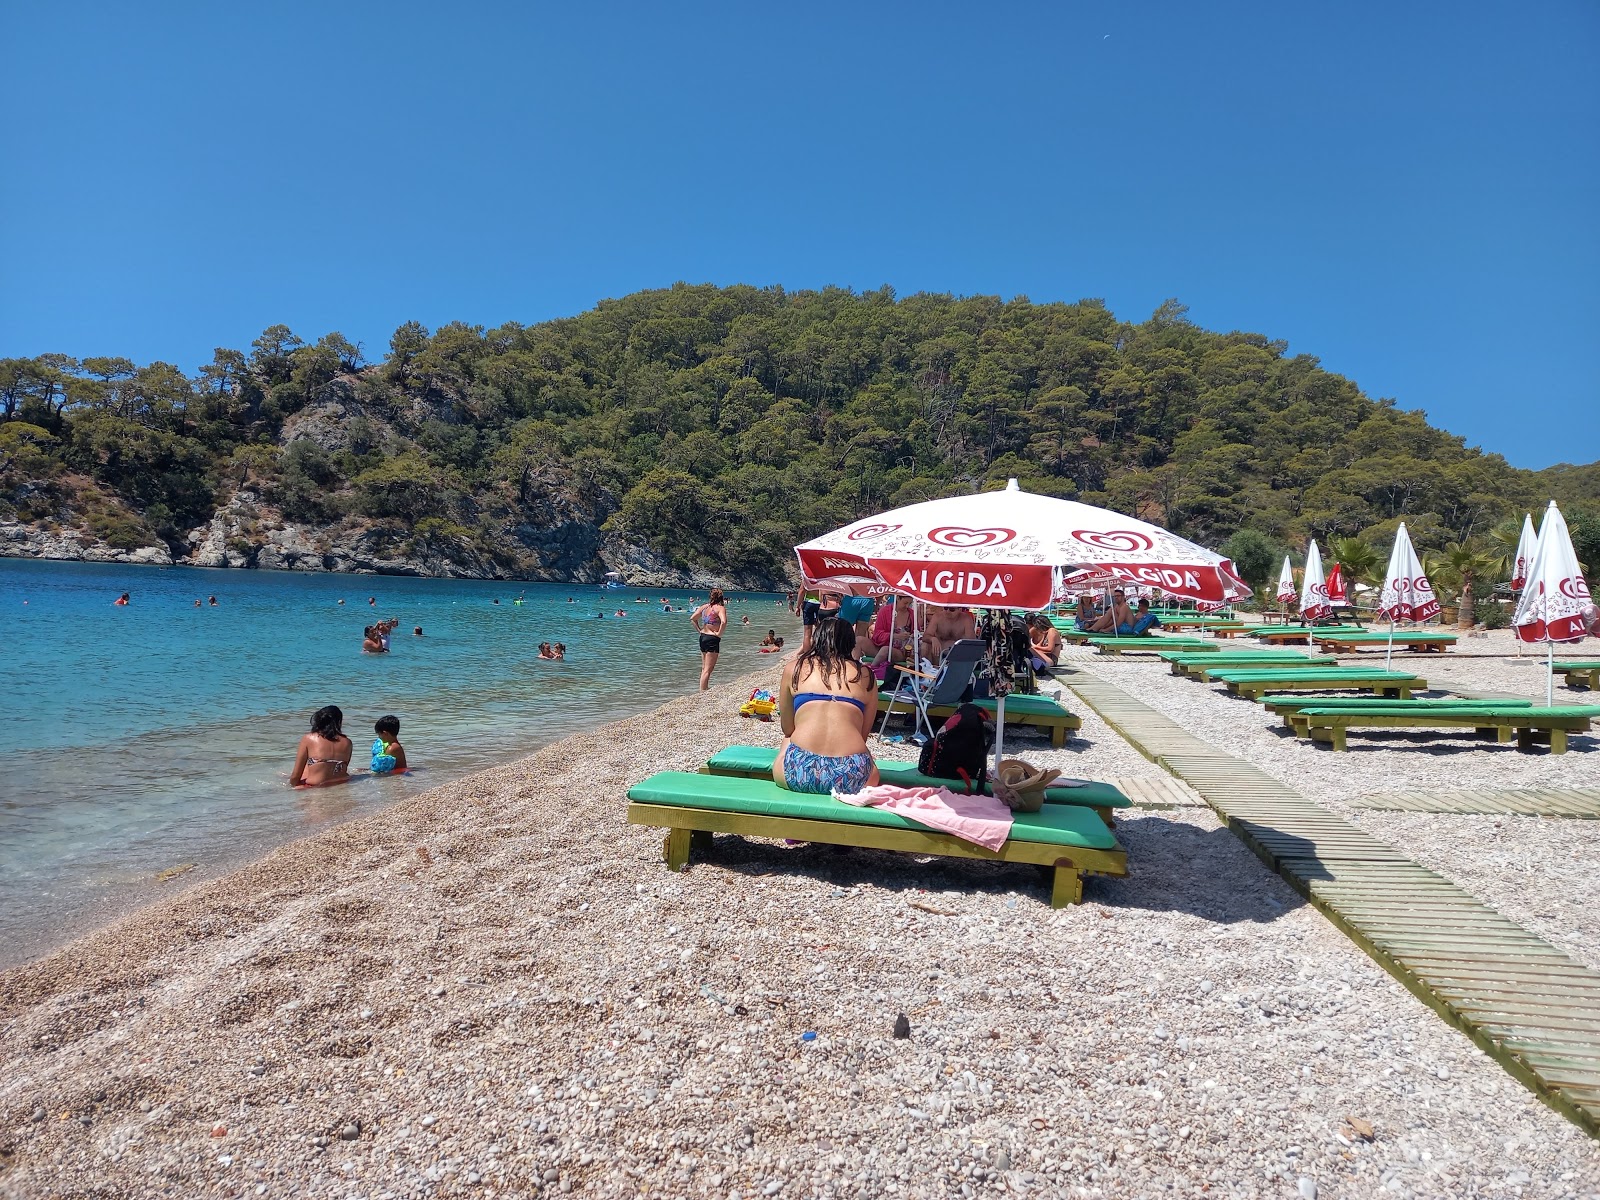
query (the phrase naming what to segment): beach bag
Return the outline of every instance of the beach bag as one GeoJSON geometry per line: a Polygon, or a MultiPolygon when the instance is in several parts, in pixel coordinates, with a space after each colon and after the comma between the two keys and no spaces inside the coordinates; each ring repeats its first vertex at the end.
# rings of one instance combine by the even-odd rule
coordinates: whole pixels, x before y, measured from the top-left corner
{"type": "Polygon", "coordinates": [[[982,791],[987,776],[987,754],[992,742],[992,729],[983,710],[972,704],[962,704],[923,747],[918,762],[919,773],[937,778],[964,781],[967,793],[982,791]]]}
{"type": "Polygon", "coordinates": [[[1047,787],[1062,774],[1058,769],[1038,769],[1020,759],[1004,759],[999,763],[993,786],[993,794],[1015,812],[1034,813],[1042,808],[1047,787]]]}

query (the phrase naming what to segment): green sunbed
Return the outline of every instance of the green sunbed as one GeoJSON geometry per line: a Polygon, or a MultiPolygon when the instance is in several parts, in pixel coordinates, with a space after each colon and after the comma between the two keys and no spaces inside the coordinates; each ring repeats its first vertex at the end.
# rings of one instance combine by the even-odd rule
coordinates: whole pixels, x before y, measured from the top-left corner
{"type": "Polygon", "coordinates": [[[1126,853],[1100,818],[1089,809],[1069,805],[1047,804],[1037,813],[1016,813],[1010,838],[997,853],[879,808],[856,808],[823,796],[786,791],[770,781],[699,773],[663,772],[645,779],[629,790],[628,823],[665,828],[664,859],[671,870],[684,869],[692,848],[707,848],[714,832],[998,861],[1029,863],[1053,870],[1052,908],[1082,901],[1082,877],[1087,874],[1126,875],[1126,853]]]}
{"type": "MultiPolygon", "coordinates": [[[[1094,809],[1108,826],[1113,825],[1112,809],[1130,807],[1131,801],[1116,788],[1108,784],[1090,781],[1081,786],[1055,786],[1045,789],[1045,803],[1074,805],[1094,809]]],[[[729,747],[712,756],[704,769],[708,774],[770,779],[777,752],[775,748],[739,745],[729,747]]],[[[964,783],[922,774],[914,762],[877,760],[881,782],[898,786],[947,786],[956,791],[964,790],[964,783]]],[[[992,787],[987,780],[983,791],[992,795],[992,787]]]]}
{"type": "Polygon", "coordinates": [[[1600,661],[1556,663],[1553,668],[1555,673],[1564,677],[1564,681],[1567,687],[1585,686],[1591,690],[1600,690],[1600,661]]]}
{"type": "MultiPolygon", "coordinates": [[[[1361,647],[1387,647],[1392,642],[1388,632],[1364,631],[1359,633],[1331,632],[1314,629],[1312,636],[1321,649],[1354,652],[1361,647]]],[[[1397,632],[1393,635],[1392,644],[1398,648],[1428,652],[1441,652],[1456,644],[1457,635],[1437,632],[1397,632]]]]}
{"type": "Polygon", "coordinates": [[[1358,626],[1330,626],[1318,628],[1290,625],[1255,626],[1246,631],[1246,636],[1267,642],[1305,641],[1313,636],[1324,633],[1365,633],[1365,628],[1358,626]]]}
{"type": "Polygon", "coordinates": [[[1262,659],[1236,657],[1226,652],[1212,656],[1196,656],[1191,660],[1182,660],[1173,663],[1173,673],[1192,677],[1207,682],[1213,681],[1220,672],[1240,670],[1326,670],[1338,667],[1338,660],[1331,656],[1314,656],[1299,660],[1270,658],[1262,659]]]}
{"type": "Polygon", "coordinates": [[[1428,713],[1442,711],[1502,711],[1509,708],[1532,708],[1532,700],[1468,700],[1455,697],[1398,699],[1381,696],[1284,696],[1269,694],[1258,698],[1264,709],[1280,717],[1288,728],[1300,732],[1304,725],[1303,721],[1297,726],[1297,718],[1304,712],[1311,709],[1331,711],[1370,712],[1385,710],[1428,713]]]}
{"type": "Polygon", "coordinates": [[[1225,670],[1211,673],[1211,682],[1223,682],[1231,693],[1252,698],[1268,692],[1283,691],[1336,691],[1345,690],[1393,693],[1406,700],[1414,690],[1427,690],[1427,681],[1409,673],[1370,668],[1343,668],[1225,670]]]}
{"type": "Polygon", "coordinates": [[[1529,750],[1536,741],[1548,736],[1553,754],[1565,754],[1569,732],[1588,732],[1591,719],[1600,715],[1600,706],[1567,706],[1545,707],[1508,705],[1500,708],[1451,707],[1420,710],[1384,705],[1377,705],[1357,710],[1338,707],[1309,708],[1292,715],[1291,721],[1297,735],[1330,744],[1337,751],[1346,750],[1346,732],[1353,727],[1375,728],[1470,728],[1484,735],[1492,733],[1500,743],[1510,742],[1514,732],[1520,749],[1529,750]]]}
{"type": "Polygon", "coordinates": [[[1097,635],[1088,638],[1088,644],[1093,646],[1102,654],[1118,655],[1126,653],[1157,653],[1164,650],[1182,649],[1198,653],[1216,649],[1218,645],[1213,641],[1196,638],[1166,637],[1151,635],[1127,636],[1097,635]]]}
{"type": "MultiPolygon", "coordinates": [[[[1037,729],[1050,735],[1052,746],[1059,748],[1065,744],[1067,733],[1081,729],[1082,719],[1055,700],[1039,695],[1015,694],[1006,697],[1006,725],[1037,729]]],[[[955,713],[957,705],[932,705],[927,710],[930,718],[941,720],[955,713]]],[[[990,697],[971,701],[984,711],[994,714],[997,710],[996,701],[990,697]]],[[[895,699],[897,711],[914,712],[914,703],[904,695],[895,699]]],[[[891,694],[881,690],[878,695],[880,711],[889,705],[891,694]]]]}

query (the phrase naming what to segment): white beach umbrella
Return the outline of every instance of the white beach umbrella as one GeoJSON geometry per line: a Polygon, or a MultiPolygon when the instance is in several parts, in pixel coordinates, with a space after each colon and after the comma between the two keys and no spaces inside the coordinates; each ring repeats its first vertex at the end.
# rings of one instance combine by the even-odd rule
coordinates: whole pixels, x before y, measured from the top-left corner
{"type": "Polygon", "coordinates": [[[1525,588],[1537,540],[1530,514],[1526,513],[1516,548],[1510,585],[1514,592],[1519,592],[1525,588]]]}
{"type": "Polygon", "coordinates": [[[1327,615],[1331,610],[1326,584],[1323,576],[1321,554],[1314,539],[1309,543],[1300,599],[1300,612],[1303,621],[1310,622],[1327,615]]]}
{"type": "Polygon", "coordinates": [[[1582,575],[1565,521],[1555,502],[1551,501],[1541,524],[1524,586],[1512,622],[1517,637],[1524,642],[1547,642],[1547,704],[1553,703],[1553,643],[1580,641],[1585,634],[1586,614],[1592,604],[1589,588],[1582,575]]]}
{"type": "MultiPolygon", "coordinates": [[[[1116,512],[1068,500],[1024,492],[1012,478],[1004,489],[922,502],[861,519],[795,547],[802,576],[811,586],[823,580],[842,591],[884,587],[926,603],[1034,611],[1049,607],[1057,571],[1070,580],[1076,573],[1098,568],[1123,584],[1154,587],[1198,601],[1219,603],[1251,595],[1230,560],[1161,528],[1116,512]]],[[[996,762],[1000,756],[1004,719],[1004,695],[997,696],[996,762]]]]}
{"type": "Polygon", "coordinates": [[[1277,586],[1276,599],[1282,603],[1297,599],[1297,593],[1290,556],[1286,555],[1283,561],[1277,586]]]}
{"type": "Polygon", "coordinates": [[[1439,614],[1440,605],[1423,570],[1403,521],[1398,528],[1379,601],[1378,615],[1390,622],[1390,637],[1386,659],[1386,669],[1392,660],[1394,624],[1399,621],[1421,622],[1439,614]]]}

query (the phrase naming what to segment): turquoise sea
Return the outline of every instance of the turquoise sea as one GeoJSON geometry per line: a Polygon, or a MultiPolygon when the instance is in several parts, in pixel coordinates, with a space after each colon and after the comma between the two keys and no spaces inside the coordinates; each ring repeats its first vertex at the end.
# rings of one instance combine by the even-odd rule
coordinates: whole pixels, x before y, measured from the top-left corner
{"type": "MultiPolygon", "coordinates": [[[[127,908],[203,875],[213,875],[333,822],[381,809],[408,795],[524,754],[573,732],[644,710],[697,687],[700,658],[687,612],[663,613],[661,599],[687,611],[694,593],[648,589],[182,568],[129,567],[0,559],[0,861],[0,966],[19,962],[127,908]],[[286,785],[296,746],[314,708],[339,704],[356,749],[353,768],[364,768],[377,716],[395,713],[414,774],[297,791],[286,785]],[[390,615],[400,620],[388,655],[361,654],[362,627],[390,615]],[[175,883],[153,884],[155,873],[189,862],[200,868],[175,883]],[[538,660],[539,641],[565,642],[565,662],[538,660]],[[133,596],[129,607],[111,603],[124,590],[133,596]]],[[[729,596],[731,626],[713,682],[724,682],[767,661],[755,647],[769,627],[790,639],[798,623],[779,597],[736,593],[729,596]]]]}

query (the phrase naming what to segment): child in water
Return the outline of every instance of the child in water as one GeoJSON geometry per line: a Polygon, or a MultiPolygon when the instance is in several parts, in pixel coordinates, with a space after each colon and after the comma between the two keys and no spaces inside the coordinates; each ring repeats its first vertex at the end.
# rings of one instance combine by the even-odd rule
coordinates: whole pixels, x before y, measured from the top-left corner
{"type": "Polygon", "coordinates": [[[373,742],[371,754],[371,769],[374,774],[381,774],[407,770],[407,762],[404,747],[398,742],[399,722],[395,715],[387,715],[378,719],[374,727],[378,736],[373,742]]]}

